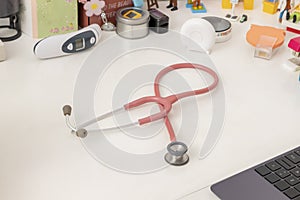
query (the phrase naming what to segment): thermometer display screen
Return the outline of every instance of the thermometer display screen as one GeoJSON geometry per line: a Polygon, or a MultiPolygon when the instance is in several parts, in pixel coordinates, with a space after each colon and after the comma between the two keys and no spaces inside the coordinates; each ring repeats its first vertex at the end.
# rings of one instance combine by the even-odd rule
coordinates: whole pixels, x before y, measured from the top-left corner
{"type": "Polygon", "coordinates": [[[75,42],[75,49],[78,50],[83,48],[84,46],[83,39],[76,39],[75,42]]]}
{"type": "MultiPolygon", "coordinates": [[[[88,30],[77,34],[75,33],[70,34],[69,38],[66,38],[66,39],[61,48],[62,52],[65,53],[69,54],[70,53],[74,53],[82,51],[87,49],[90,48],[96,44],[97,37],[95,33],[91,30],[88,30]]],[[[63,34],[61,37],[65,37],[63,34]]]]}

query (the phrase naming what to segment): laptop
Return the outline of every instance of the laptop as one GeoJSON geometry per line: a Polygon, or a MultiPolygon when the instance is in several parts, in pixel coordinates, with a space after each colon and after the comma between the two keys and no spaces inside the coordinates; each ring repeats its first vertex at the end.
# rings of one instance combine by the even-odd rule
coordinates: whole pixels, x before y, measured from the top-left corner
{"type": "Polygon", "coordinates": [[[225,179],[211,186],[211,191],[222,200],[300,200],[300,147],[298,147],[282,154],[235,175],[225,179]]]}

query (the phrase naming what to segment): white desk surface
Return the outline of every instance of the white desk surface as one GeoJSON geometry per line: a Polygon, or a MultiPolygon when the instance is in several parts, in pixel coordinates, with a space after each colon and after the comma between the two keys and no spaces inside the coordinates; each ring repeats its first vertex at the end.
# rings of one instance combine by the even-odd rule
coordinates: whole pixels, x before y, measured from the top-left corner
{"type": "MultiPolygon", "coordinates": [[[[70,199],[74,200],[91,199],[128,199],[132,200],[149,199],[174,200],[200,189],[205,188],[186,197],[186,199],[216,199],[210,192],[208,186],[219,180],[229,176],[283,152],[299,145],[300,138],[299,129],[300,97],[298,77],[298,73],[287,71],[282,64],[292,56],[287,46],[288,40],[298,35],[288,32],[284,44],[270,61],[253,57],[254,49],[245,41],[245,35],[251,23],[279,27],[277,20],[277,15],[270,15],[262,12],[262,1],[256,1],[254,11],[244,11],[241,2],[236,9],[236,14],[246,13],[250,18],[246,23],[233,23],[232,38],[225,43],[216,44],[210,56],[218,70],[223,81],[226,100],[226,113],[222,135],[217,145],[211,154],[204,160],[197,160],[199,150],[198,146],[192,146],[190,150],[191,161],[188,165],[179,168],[169,167],[154,173],[139,175],[135,175],[117,172],[101,164],[92,158],[83,147],[79,139],[71,135],[64,122],[61,109],[64,104],[68,103],[72,104],[74,85],[81,66],[83,62],[93,50],[70,56],[47,60],[39,60],[32,54],[32,48],[36,41],[24,35],[18,40],[6,43],[7,60],[0,63],[0,119],[1,123],[0,156],[0,199],[15,200],[37,200],[70,199]]],[[[185,1],[179,1],[179,11],[173,12],[166,9],[167,1],[159,1],[160,9],[170,16],[170,29],[179,30],[182,24],[189,18],[210,15],[225,16],[230,10],[221,10],[221,1],[212,0],[204,2],[208,11],[206,14],[192,14],[189,9],[185,8],[185,1]]],[[[103,39],[114,33],[105,34],[103,39]]]]}

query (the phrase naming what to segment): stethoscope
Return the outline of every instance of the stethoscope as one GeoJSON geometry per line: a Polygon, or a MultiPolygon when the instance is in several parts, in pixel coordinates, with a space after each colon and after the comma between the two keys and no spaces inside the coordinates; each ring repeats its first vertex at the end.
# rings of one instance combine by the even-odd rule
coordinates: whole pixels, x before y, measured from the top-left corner
{"type": "Polygon", "coordinates": [[[186,144],[177,140],[175,135],[174,130],[170,121],[168,115],[171,110],[174,103],[183,98],[207,93],[213,90],[217,85],[219,80],[216,72],[209,68],[199,64],[185,63],[181,63],[177,64],[174,64],[163,69],[158,73],[155,79],[154,84],[154,88],[155,96],[146,96],[130,102],[126,104],[122,107],[99,116],[95,118],[85,122],[77,126],[72,125],[70,121],[71,110],[72,110],[71,106],[67,105],[63,106],[63,112],[66,118],[66,123],[69,128],[79,137],[83,138],[87,136],[88,132],[99,131],[110,131],[135,126],[141,126],[158,120],[163,119],[166,127],[168,131],[171,143],[167,147],[167,153],[164,158],[167,163],[178,166],[186,164],[189,160],[189,156],[187,154],[188,149],[186,144]],[[205,72],[212,76],[214,80],[209,86],[196,90],[189,91],[171,95],[166,97],[162,97],[160,93],[160,87],[159,83],[162,77],[168,73],[175,70],[180,69],[187,69],[187,68],[200,70],[205,72]],[[127,111],[131,109],[142,105],[148,103],[155,103],[159,105],[160,111],[158,113],[139,119],[135,122],[127,124],[109,128],[93,130],[87,130],[87,127],[91,125],[121,112],[127,111]]]}

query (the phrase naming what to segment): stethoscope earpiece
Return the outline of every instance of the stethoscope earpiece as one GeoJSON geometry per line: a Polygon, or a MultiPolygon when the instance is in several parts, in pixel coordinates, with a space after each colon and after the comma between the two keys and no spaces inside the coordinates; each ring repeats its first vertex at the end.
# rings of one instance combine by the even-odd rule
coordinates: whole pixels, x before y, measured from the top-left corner
{"type": "Polygon", "coordinates": [[[71,115],[72,107],[69,105],[65,105],[63,108],[63,112],[64,116],[69,115],[70,116],[71,115]]]}
{"type": "Polygon", "coordinates": [[[186,145],[185,144],[181,142],[175,141],[176,142],[172,142],[167,146],[167,150],[168,152],[165,156],[165,161],[171,165],[180,166],[187,164],[189,160],[189,156],[187,154],[188,149],[186,145]]]}
{"type": "Polygon", "coordinates": [[[85,138],[88,134],[87,130],[82,128],[77,130],[76,127],[75,127],[71,124],[69,120],[69,116],[71,116],[72,108],[70,105],[66,105],[64,106],[63,107],[63,113],[66,118],[66,122],[68,126],[68,128],[69,126],[74,134],[75,131],[76,136],[81,138],[85,138]]]}
{"type": "Polygon", "coordinates": [[[85,138],[86,137],[88,133],[87,130],[83,129],[80,129],[76,131],[76,136],[77,136],[81,138],[85,138]]]}

